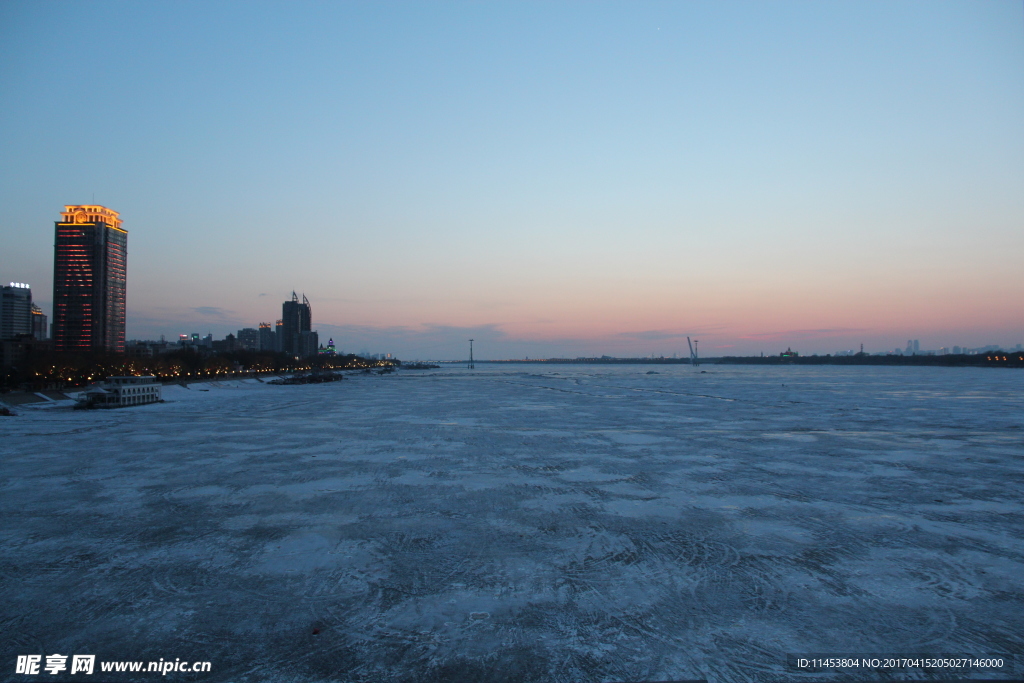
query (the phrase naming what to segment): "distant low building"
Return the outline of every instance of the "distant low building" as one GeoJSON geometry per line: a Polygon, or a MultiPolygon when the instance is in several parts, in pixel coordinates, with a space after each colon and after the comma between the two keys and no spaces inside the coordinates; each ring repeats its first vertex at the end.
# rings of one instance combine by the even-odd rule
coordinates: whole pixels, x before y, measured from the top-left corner
{"type": "Polygon", "coordinates": [[[125,351],[127,355],[131,357],[148,358],[178,350],[179,346],[163,340],[159,341],[145,340],[129,340],[125,345],[125,351]]]}
{"type": "Polygon", "coordinates": [[[254,328],[244,328],[238,331],[237,340],[238,347],[243,350],[250,350],[255,351],[260,349],[260,331],[254,328]]]}
{"type": "Polygon", "coordinates": [[[40,340],[46,340],[48,337],[48,326],[47,317],[44,313],[41,308],[32,303],[31,309],[32,329],[32,333],[35,339],[40,340]]]}
{"type": "Polygon", "coordinates": [[[303,331],[298,334],[298,346],[296,355],[302,358],[314,357],[318,355],[318,346],[319,348],[318,333],[315,331],[303,331]]]}
{"type": "Polygon", "coordinates": [[[212,348],[214,352],[221,353],[230,352],[238,350],[240,347],[237,339],[234,335],[229,333],[224,340],[218,340],[212,341],[212,348]]]}
{"type": "Polygon", "coordinates": [[[326,356],[333,356],[337,355],[337,350],[334,343],[333,338],[329,338],[327,347],[321,345],[319,349],[319,354],[326,356]]]}
{"type": "Polygon", "coordinates": [[[0,287],[0,339],[13,339],[26,335],[33,335],[31,290],[28,284],[11,282],[10,285],[0,287]]]}
{"type": "Polygon", "coordinates": [[[212,333],[202,337],[197,333],[183,334],[179,335],[178,344],[179,348],[184,348],[202,352],[206,350],[213,350],[213,337],[212,333]]]}
{"type": "Polygon", "coordinates": [[[52,341],[36,339],[31,335],[20,335],[13,339],[0,340],[0,367],[7,368],[13,368],[20,367],[34,355],[49,351],[53,349],[52,341]]]}

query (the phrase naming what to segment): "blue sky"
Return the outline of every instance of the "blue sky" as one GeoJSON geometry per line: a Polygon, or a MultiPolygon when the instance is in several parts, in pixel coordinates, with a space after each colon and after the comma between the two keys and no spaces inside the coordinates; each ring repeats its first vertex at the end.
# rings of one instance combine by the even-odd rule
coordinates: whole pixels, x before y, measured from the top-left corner
{"type": "Polygon", "coordinates": [[[211,331],[217,336],[280,317],[280,305],[293,289],[311,298],[315,326],[347,350],[389,351],[405,357],[460,357],[471,335],[482,357],[682,353],[686,334],[699,336],[707,353],[828,352],[846,348],[891,349],[919,337],[924,347],[1024,343],[1020,257],[1024,250],[1024,13],[1021,2],[753,3],[6,3],[0,4],[0,280],[30,282],[35,298],[48,310],[52,277],[52,229],[63,204],[98,202],[120,212],[129,232],[129,338],[211,331]]]}

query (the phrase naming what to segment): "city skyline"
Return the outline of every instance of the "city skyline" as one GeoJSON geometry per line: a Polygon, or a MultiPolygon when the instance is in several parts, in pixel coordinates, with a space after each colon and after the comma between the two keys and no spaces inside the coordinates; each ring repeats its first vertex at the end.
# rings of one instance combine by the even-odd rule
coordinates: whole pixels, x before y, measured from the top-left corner
{"type": "Polygon", "coordinates": [[[460,358],[473,337],[480,358],[683,355],[686,335],[701,338],[702,355],[835,352],[840,349],[892,350],[920,338],[922,348],[1021,344],[1024,286],[1017,275],[1024,237],[1023,37],[1020,3],[762,4],[535,5],[351,6],[49,4],[13,2],[0,7],[0,89],[9,105],[0,115],[0,198],[5,206],[0,278],[32,284],[34,301],[52,316],[52,216],[66,203],[116,206],[132,236],[126,337],[143,339],[197,332],[221,336],[277,319],[276,307],[296,288],[316,303],[319,333],[347,350],[369,349],[411,358],[460,358]],[[92,109],[53,106],[63,92],[87,99],[116,93],[117,105],[92,109]],[[82,50],[94,31],[120,36],[124,45],[109,54],[82,50]],[[55,22],[78,27],[55,44],[46,38],[55,22]]]}

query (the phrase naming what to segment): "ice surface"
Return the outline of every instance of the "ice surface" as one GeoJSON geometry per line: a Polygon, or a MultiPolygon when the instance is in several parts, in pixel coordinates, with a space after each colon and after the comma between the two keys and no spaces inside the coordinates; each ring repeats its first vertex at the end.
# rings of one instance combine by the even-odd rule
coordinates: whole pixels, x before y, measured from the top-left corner
{"type": "MultiPolygon", "coordinates": [[[[647,376],[648,366],[480,366],[473,372],[454,368],[351,378],[329,385],[279,386],[240,381],[164,388],[166,403],[111,411],[72,411],[65,406],[19,407],[19,417],[0,419],[0,634],[4,677],[12,675],[16,654],[93,653],[101,660],[209,659],[214,670],[194,680],[625,681],[707,678],[713,681],[826,680],[786,669],[786,654],[804,653],[1024,653],[1024,404],[1021,372],[996,369],[671,366],[647,376]]],[[[904,672],[907,677],[953,678],[949,673],[904,672]]],[[[1007,679],[1012,673],[985,671],[972,676],[1007,679]]],[[[853,672],[846,679],[878,678],[874,672],[853,672]]]]}

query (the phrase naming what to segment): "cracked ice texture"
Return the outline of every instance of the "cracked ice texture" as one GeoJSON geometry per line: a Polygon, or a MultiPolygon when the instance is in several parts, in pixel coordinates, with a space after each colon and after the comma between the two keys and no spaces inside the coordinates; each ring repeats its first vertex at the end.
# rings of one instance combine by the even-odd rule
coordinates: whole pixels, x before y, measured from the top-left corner
{"type": "MultiPolygon", "coordinates": [[[[591,366],[481,366],[474,373],[459,369],[354,378],[328,385],[270,386],[252,382],[167,387],[164,404],[108,412],[29,408],[2,422],[0,637],[8,676],[17,654],[96,654],[99,660],[210,659],[214,670],[196,681],[432,680],[598,681],[706,678],[716,681],[799,679],[785,664],[791,653],[1024,653],[1024,413],[1019,372],[983,369],[782,367],[678,366],[591,366]]],[[[852,671],[847,678],[878,678],[874,672],[852,671]]],[[[992,670],[974,677],[1012,677],[992,670]]]]}

